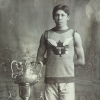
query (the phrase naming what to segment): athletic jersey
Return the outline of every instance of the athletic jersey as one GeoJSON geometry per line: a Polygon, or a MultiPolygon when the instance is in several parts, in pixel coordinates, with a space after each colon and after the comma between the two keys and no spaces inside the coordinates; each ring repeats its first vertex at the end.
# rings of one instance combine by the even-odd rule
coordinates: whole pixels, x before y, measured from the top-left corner
{"type": "Polygon", "coordinates": [[[61,31],[56,31],[55,29],[51,29],[51,30],[46,31],[44,34],[45,43],[47,52],[47,60],[46,65],[45,78],[45,82],[50,83],[60,83],[69,82],[73,81],[74,77],[74,64],[73,60],[74,56],[74,33],[76,32],[71,29],[69,29],[61,31]]]}

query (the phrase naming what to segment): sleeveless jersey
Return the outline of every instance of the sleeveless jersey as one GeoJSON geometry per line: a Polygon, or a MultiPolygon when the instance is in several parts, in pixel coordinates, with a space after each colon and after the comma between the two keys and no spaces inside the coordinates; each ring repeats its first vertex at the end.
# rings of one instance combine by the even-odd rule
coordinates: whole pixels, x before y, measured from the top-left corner
{"type": "Polygon", "coordinates": [[[74,33],[76,32],[71,29],[65,30],[66,31],[61,31],[61,33],[58,32],[60,31],[55,31],[51,29],[52,30],[47,31],[44,33],[44,37],[46,45],[47,53],[47,57],[45,78],[45,82],[50,83],[60,83],[69,82],[73,81],[74,77],[74,64],[73,60],[74,56],[74,33]]]}

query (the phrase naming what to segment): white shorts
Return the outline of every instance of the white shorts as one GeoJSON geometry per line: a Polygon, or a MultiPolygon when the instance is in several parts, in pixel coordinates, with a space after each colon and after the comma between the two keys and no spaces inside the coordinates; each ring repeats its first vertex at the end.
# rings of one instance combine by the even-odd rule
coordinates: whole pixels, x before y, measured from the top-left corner
{"type": "Polygon", "coordinates": [[[50,84],[46,83],[45,86],[45,93],[44,97],[45,99],[43,100],[75,100],[75,84],[73,83],[60,83],[50,84]]]}

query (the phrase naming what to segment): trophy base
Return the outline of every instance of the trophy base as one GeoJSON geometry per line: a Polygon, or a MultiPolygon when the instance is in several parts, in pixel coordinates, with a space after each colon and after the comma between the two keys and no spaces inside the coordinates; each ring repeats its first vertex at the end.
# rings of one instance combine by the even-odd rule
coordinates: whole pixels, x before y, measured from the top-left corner
{"type": "Polygon", "coordinates": [[[29,100],[29,99],[31,95],[31,85],[29,83],[25,83],[27,84],[21,85],[19,83],[19,94],[22,99],[23,100],[29,100]]]}
{"type": "Polygon", "coordinates": [[[29,100],[29,97],[24,98],[23,96],[22,100],[29,100]]]}

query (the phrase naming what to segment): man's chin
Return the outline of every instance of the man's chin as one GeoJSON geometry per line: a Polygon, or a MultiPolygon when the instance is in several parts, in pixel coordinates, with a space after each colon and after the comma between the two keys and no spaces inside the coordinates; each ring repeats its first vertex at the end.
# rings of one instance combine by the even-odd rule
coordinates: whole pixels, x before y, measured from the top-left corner
{"type": "Polygon", "coordinates": [[[62,25],[57,25],[58,28],[62,28],[64,26],[62,25]]]}

